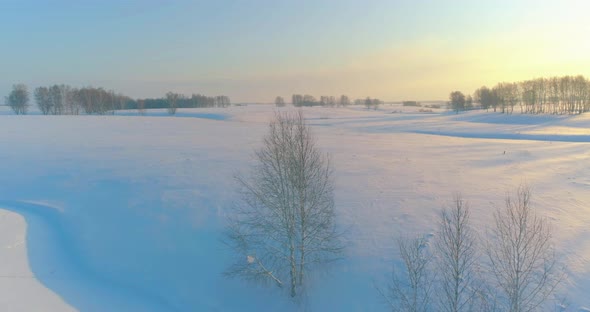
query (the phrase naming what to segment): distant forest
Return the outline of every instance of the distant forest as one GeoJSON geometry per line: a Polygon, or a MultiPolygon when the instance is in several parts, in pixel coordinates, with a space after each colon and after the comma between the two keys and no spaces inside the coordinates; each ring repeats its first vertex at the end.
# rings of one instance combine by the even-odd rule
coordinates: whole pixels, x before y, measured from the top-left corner
{"type": "MultiPolygon", "coordinates": [[[[176,113],[176,108],[223,107],[231,106],[230,98],[224,95],[216,96],[207,96],[199,94],[194,94],[189,97],[173,92],[169,92],[161,98],[134,99],[111,90],[106,90],[102,88],[89,87],[77,88],[62,84],[45,87],[39,87],[34,90],[32,96],[42,114],[49,115],[65,115],[92,114],[107,114],[112,113],[116,110],[137,109],[140,113],[144,113],[146,109],[166,108],[170,114],[176,113]]],[[[10,106],[16,114],[26,114],[30,105],[31,96],[26,85],[17,83],[6,98],[6,104],[10,106]]]]}
{"type": "MultiPolygon", "coordinates": [[[[143,115],[147,109],[167,109],[169,114],[174,115],[179,108],[195,108],[228,107],[232,105],[229,97],[224,95],[212,96],[193,94],[189,97],[179,93],[169,92],[160,98],[135,99],[114,91],[101,88],[91,87],[77,88],[63,84],[36,88],[33,92],[32,97],[41,113],[47,115],[112,114],[117,110],[136,110],[143,115]]],[[[338,98],[331,96],[321,96],[319,100],[310,95],[293,94],[292,99],[292,104],[297,107],[306,106],[325,106],[329,107],[354,105],[364,105],[368,109],[377,109],[383,101],[369,97],[352,101],[344,94],[338,98]]],[[[31,95],[26,85],[17,83],[6,98],[6,104],[10,106],[16,114],[27,114],[31,100],[31,95]]],[[[275,99],[275,104],[280,107],[286,105],[284,99],[280,96],[275,99]]]]}
{"type": "MultiPolygon", "coordinates": [[[[166,109],[171,116],[180,108],[231,107],[231,99],[226,95],[210,96],[195,94],[188,96],[170,91],[160,98],[135,99],[111,90],[93,87],[76,88],[66,85],[57,85],[35,88],[31,96],[25,84],[16,84],[6,99],[6,104],[10,106],[16,114],[27,114],[32,97],[40,111],[46,115],[113,114],[117,110],[136,110],[143,115],[147,109],[166,109]]],[[[590,81],[582,75],[545,78],[540,78],[516,82],[502,82],[491,88],[484,86],[480,87],[471,95],[466,95],[460,91],[450,92],[448,106],[456,112],[479,108],[512,115],[516,107],[521,113],[536,114],[579,114],[590,111],[590,81]]],[[[376,109],[383,103],[381,100],[369,97],[352,101],[348,96],[322,96],[318,99],[311,95],[293,94],[290,103],[296,107],[311,106],[338,107],[352,105],[363,105],[368,109],[376,109]]],[[[286,101],[281,96],[277,96],[274,102],[277,107],[286,106],[286,101]]],[[[419,106],[413,101],[405,101],[404,106],[419,106]]]]}

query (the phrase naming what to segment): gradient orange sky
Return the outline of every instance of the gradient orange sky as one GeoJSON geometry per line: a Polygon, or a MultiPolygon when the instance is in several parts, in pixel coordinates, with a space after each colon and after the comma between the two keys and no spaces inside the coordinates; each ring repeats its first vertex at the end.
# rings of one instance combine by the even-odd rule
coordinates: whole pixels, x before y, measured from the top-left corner
{"type": "Polygon", "coordinates": [[[585,1],[478,1],[456,0],[443,1],[341,0],[163,1],[159,0],[95,1],[6,1],[0,2],[0,35],[3,47],[0,51],[0,93],[7,94],[13,83],[26,83],[31,88],[41,85],[65,83],[75,86],[93,85],[115,90],[136,97],[158,97],[169,91],[229,95],[233,102],[271,102],[277,94],[289,99],[292,93],[307,93],[317,96],[346,94],[354,98],[370,96],[389,101],[406,100],[445,100],[452,89],[470,93],[481,85],[555,75],[590,75],[590,5],[585,1]]]}

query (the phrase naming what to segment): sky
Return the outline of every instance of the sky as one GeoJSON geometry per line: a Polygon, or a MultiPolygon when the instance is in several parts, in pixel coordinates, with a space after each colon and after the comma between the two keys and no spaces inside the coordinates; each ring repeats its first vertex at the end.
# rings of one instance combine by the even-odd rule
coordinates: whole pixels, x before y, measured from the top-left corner
{"type": "Polygon", "coordinates": [[[228,95],[235,102],[272,102],[277,95],[290,99],[293,93],[310,94],[315,96],[347,94],[352,98],[374,97],[387,101],[412,100],[446,100],[451,91],[460,90],[469,94],[482,85],[491,86],[499,82],[560,75],[590,75],[590,2],[578,0],[545,1],[539,0],[428,0],[217,0],[213,1],[135,0],[0,0],[0,94],[7,95],[14,83],[26,83],[30,89],[43,85],[58,84],[103,87],[137,98],[159,97],[170,91],[187,94],[228,95]]]}

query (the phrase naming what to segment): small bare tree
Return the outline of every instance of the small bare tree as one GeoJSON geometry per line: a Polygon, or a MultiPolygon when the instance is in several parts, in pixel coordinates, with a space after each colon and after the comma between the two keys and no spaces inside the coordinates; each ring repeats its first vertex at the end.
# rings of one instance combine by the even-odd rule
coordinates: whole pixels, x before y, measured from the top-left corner
{"type": "Polygon", "coordinates": [[[304,120],[303,113],[300,111],[296,113],[277,113],[274,121],[270,122],[269,133],[265,138],[263,147],[255,153],[257,163],[250,177],[237,176],[237,181],[242,190],[240,203],[234,206],[229,222],[227,242],[236,252],[236,262],[227,270],[226,275],[273,282],[280,287],[288,287],[290,296],[295,297],[300,294],[308,271],[315,265],[323,264],[336,259],[341,251],[340,234],[335,230],[332,170],[328,158],[317,149],[314,137],[304,120]]]}
{"type": "Polygon", "coordinates": [[[169,92],[166,95],[166,100],[168,105],[167,110],[169,115],[175,115],[178,107],[178,101],[181,97],[181,95],[177,93],[169,92]]]}
{"type": "Polygon", "coordinates": [[[449,208],[443,208],[441,212],[438,235],[435,242],[437,258],[437,266],[440,279],[439,310],[451,312],[479,310],[480,306],[476,303],[480,300],[480,282],[477,276],[477,263],[478,257],[477,253],[476,234],[470,226],[470,207],[462,198],[460,194],[456,194],[453,199],[453,206],[449,208]]]}
{"type": "Polygon", "coordinates": [[[402,238],[398,239],[398,246],[401,259],[403,263],[403,269],[400,274],[394,268],[391,281],[385,291],[378,288],[378,290],[393,312],[419,312],[430,311],[431,300],[434,277],[431,270],[431,257],[426,250],[427,246],[427,241],[422,237],[418,237],[413,239],[407,238],[402,238]]]}
{"type": "Polygon", "coordinates": [[[494,213],[495,225],[491,232],[493,239],[488,244],[486,251],[489,259],[491,271],[495,278],[500,291],[506,300],[507,310],[513,312],[521,312],[536,311],[554,291],[564,275],[563,270],[558,267],[554,250],[551,243],[552,233],[550,225],[547,220],[537,215],[530,204],[531,192],[529,187],[522,185],[518,189],[515,197],[507,196],[505,208],[494,213]]]}

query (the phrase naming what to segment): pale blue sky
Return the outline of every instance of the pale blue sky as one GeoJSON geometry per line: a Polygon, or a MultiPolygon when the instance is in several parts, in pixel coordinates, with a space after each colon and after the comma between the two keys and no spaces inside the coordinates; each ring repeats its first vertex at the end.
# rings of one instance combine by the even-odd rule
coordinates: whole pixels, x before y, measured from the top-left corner
{"type": "Polygon", "coordinates": [[[116,90],[134,97],[156,97],[170,90],[184,93],[227,94],[235,101],[272,101],[277,94],[288,97],[293,93],[309,93],[317,96],[347,94],[353,97],[375,96],[385,100],[419,99],[445,99],[451,89],[464,89],[467,93],[482,84],[561,74],[590,74],[590,44],[586,42],[590,36],[587,14],[589,7],[584,1],[479,1],[457,0],[442,1],[344,0],[160,1],[154,0],[52,1],[0,0],[0,93],[6,95],[13,83],[24,82],[32,89],[42,84],[65,83],[75,86],[94,85],[116,90]]]}

